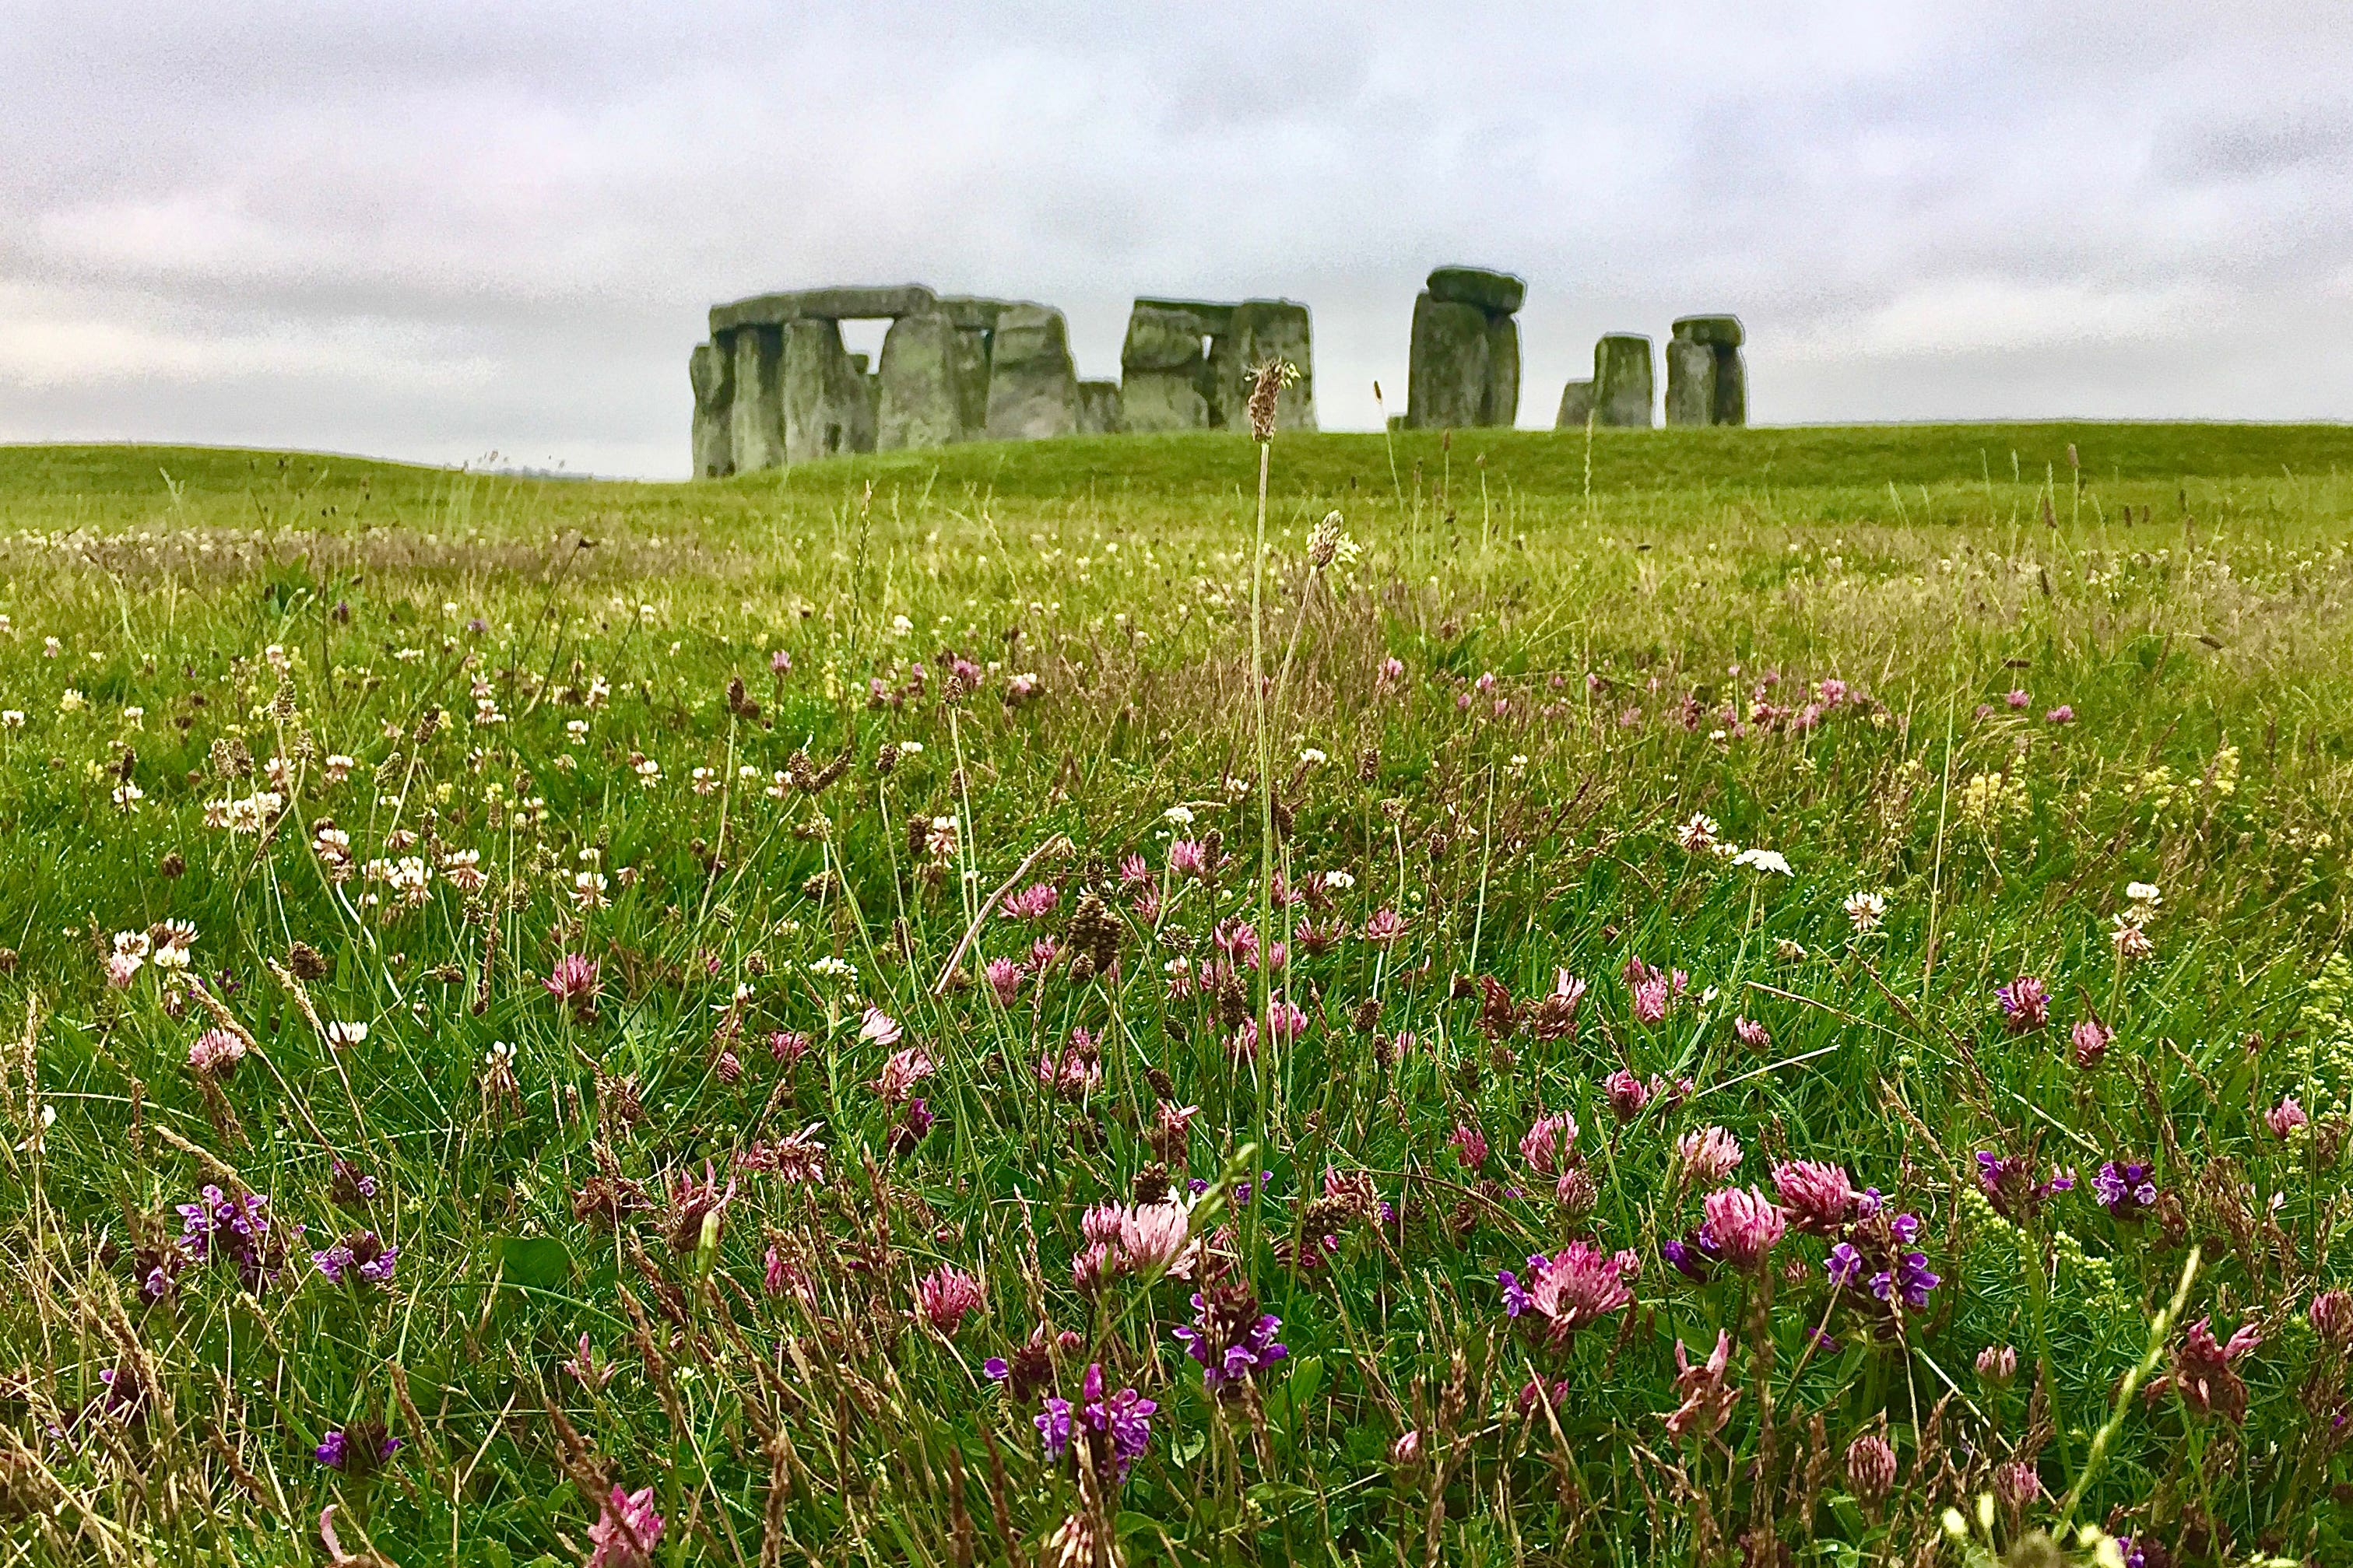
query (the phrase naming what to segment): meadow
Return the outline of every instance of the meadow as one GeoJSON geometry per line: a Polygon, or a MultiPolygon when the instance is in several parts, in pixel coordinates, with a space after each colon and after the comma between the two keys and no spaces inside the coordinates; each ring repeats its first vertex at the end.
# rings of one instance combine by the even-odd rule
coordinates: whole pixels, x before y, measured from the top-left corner
{"type": "Polygon", "coordinates": [[[2353,1559],[2353,1270],[2341,1258],[2353,1072],[2345,847],[2353,831],[2353,428],[2088,425],[1098,438],[865,458],[684,486],[530,479],[303,455],[152,447],[0,447],[0,1562],[34,1563],[661,1563],[2232,1564],[2353,1559]]]}

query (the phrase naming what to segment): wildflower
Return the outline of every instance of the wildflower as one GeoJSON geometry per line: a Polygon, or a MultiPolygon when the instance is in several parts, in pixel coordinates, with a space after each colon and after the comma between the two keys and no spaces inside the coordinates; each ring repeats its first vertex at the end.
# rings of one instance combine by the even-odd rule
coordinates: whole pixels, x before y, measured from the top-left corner
{"type": "Polygon", "coordinates": [[[1701,1232],[1720,1249],[1725,1261],[1738,1269],[1756,1270],[1786,1234],[1787,1223],[1779,1208],[1755,1187],[1746,1189],[1726,1187],[1709,1194],[1702,1202],[1705,1218],[1701,1232]]]}
{"type": "Polygon", "coordinates": [[[653,1548],[659,1542],[665,1528],[663,1517],[653,1507],[654,1490],[650,1486],[632,1493],[615,1483],[603,1503],[599,1519],[588,1527],[587,1535],[594,1547],[583,1568],[650,1568],[653,1548]]]}
{"type": "Polygon", "coordinates": [[[120,990],[128,989],[145,963],[145,957],[139,953],[119,950],[109,955],[106,964],[106,977],[110,987],[120,990]]]}
{"type": "Polygon", "coordinates": [[[1003,906],[1006,914],[1013,918],[1033,920],[1041,919],[1054,908],[1059,900],[1059,891],[1052,884],[1039,882],[1008,898],[1003,906]]]}
{"type": "Polygon", "coordinates": [[[683,1169],[674,1177],[670,1197],[670,1212],[663,1224],[671,1249],[681,1255],[691,1253],[707,1244],[715,1242],[724,1210],[730,1205],[738,1187],[733,1176],[723,1189],[718,1184],[710,1162],[706,1161],[703,1177],[696,1178],[683,1169]]]}
{"type": "Polygon", "coordinates": [[[1877,931],[1883,923],[1887,909],[1887,899],[1882,893],[1859,890],[1849,895],[1843,901],[1842,907],[1856,934],[1866,934],[1877,931]]]}
{"type": "Polygon", "coordinates": [[[351,1233],[327,1248],[311,1254],[317,1271],[332,1284],[343,1284],[346,1272],[353,1272],[363,1283],[389,1284],[392,1279],[399,1247],[384,1244],[375,1231],[361,1229],[351,1233]]]}
{"type": "Polygon", "coordinates": [[[1000,956],[988,960],[984,968],[985,977],[1000,1005],[1009,1006],[1015,1000],[1024,977],[1022,967],[1010,959],[1000,956]]]}
{"type": "Polygon", "coordinates": [[[404,1443],[385,1431],[379,1422],[354,1423],[349,1429],[327,1431],[314,1448],[314,1458],[322,1466],[361,1475],[389,1460],[404,1443]]]}
{"type": "Polygon", "coordinates": [[[2114,1031],[2094,1016],[2077,1022],[2071,1030],[2073,1059],[2077,1068],[2087,1070],[2100,1064],[2114,1038],[2114,1031]]]}
{"type": "Polygon", "coordinates": [[[2126,914],[2120,913],[2114,916],[2109,938],[2120,960],[2127,963],[2147,957],[2153,950],[2153,942],[2140,924],[2129,920],[2126,914]]]}
{"type": "Polygon", "coordinates": [[[227,1074],[241,1060],[246,1052],[245,1041],[237,1035],[226,1029],[216,1028],[204,1032],[191,1046],[188,1059],[190,1069],[200,1075],[210,1073],[227,1074]]]}
{"type": "Polygon", "coordinates": [[[2032,1178],[2031,1162],[2024,1156],[1999,1156],[1989,1151],[1978,1151],[1976,1156],[1979,1190],[2000,1215],[2015,1222],[2034,1211],[2053,1194],[2073,1189],[2073,1173],[2054,1167],[2050,1179],[2038,1184],[2032,1178]]]}
{"type": "Polygon", "coordinates": [[[364,1021],[349,1021],[336,1020],[327,1023],[325,1033],[327,1043],[333,1047],[340,1048],[356,1046],[364,1042],[368,1033],[368,1025],[364,1021]]]}
{"type": "Polygon", "coordinates": [[[2005,1344],[1983,1348],[1975,1359],[1975,1368],[1980,1379],[1994,1387],[2007,1387],[2014,1380],[2019,1363],[2018,1351],[2012,1346],[2005,1344]]]}
{"type": "Polygon", "coordinates": [[[1080,1405],[1056,1395],[1046,1398],[1042,1413],[1032,1420],[1041,1435],[1047,1462],[1058,1464],[1069,1456],[1074,1440],[1087,1443],[1097,1471],[1109,1473],[1114,1480],[1124,1480],[1133,1463],[1150,1446],[1150,1419],[1158,1406],[1131,1386],[1106,1399],[1101,1363],[1091,1363],[1084,1376],[1080,1405]]]}
{"type": "Polygon", "coordinates": [[[1582,1241],[1573,1241],[1552,1257],[1537,1254],[1527,1258],[1528,1278],[1525,1286],[1509,1269],[1499,1274],[1507,1315],[1514,1319],[1532,1314],[1556,1349],[1565,1346],[1576,1331],[1626,1306],[1632,1298],[1623,1280],[1636,1270],[1631,1254],[1609,1255],[1582,1241]]]}
{"type": "Polygon", "coordinates": [[[1521,1156],[1537,1174],[1551,1177],[1561,1173],[1575,1158],[1574,1146],[1579,1131],[1576,1121],[1567,1111],[1540,1116],[1519,1143],[1521,1156]]]}
{"type": "Polygon", "coordinates": [[[1400,658],[1391,656],[1384,658],[1377,668],[1376,676],[1376,687],[1385,689],[1397,683],[1405,674],[1405,667],[1400,658]]]}
{"type": "Polygon", "coordinates": [[[1705,1361],[1695,1367],[1690,1362],[1680,1336],[1675,1342],[1676,1391],[1681,1402],[1677,1409],[1663,1417],[1670,1435],[1678,1440],[1694,1434],[1704,1440],[1724,1426],[1740,1393],[1726,1378],[1730,1343],[1728,1333],[1720,1329],[1715,1346],[1705,1361]]]}
{"type": "Polygon", "coordinates": [[[1188,838],[1172,840],[1169,849],[1169,864],[1172,873],[1180,876],[1198,877],[1207,875],[1208,868],[1207,848],[1201,841],[1188,838]]]}
{"type": "Polygon", "coordinates": [[[1405,923],[1393,909],[1384,907],[1368,919],[1365,930],[1366,939],[1374,943],[1386,946],[1395,942],[1404,931],[1405,923]]]}
{"type": "Polygon", "coordinates": [[[2152,1382],[2145,1392],[2152,1402],[2168,1389],[2177,1392],[2192,1409],[2201,1415],[2219,1413],[2235,1425],[2244,1421],[2248,1394],[2246,1386],[2234,1369],[2234,1364],[2261,1346],[2263,1334],[2253,1321],[2242,1323],[2227,1342],[2218,1342],[2211,1331],[2211,1318],[2202,1318],[2187,1328],[2167,1373],[2152,1382]]]}
{"type": "Polygon", "coordinates": [[[1261,1312],[1257,1296],[1245,1282],[1211,1287],[1191,1297],[1196,1317],[1194,1325],[1177,1327],[1172,1332],[1203,1370],[1204,1386],[1211,1393],[1227,1398],[1238,1394],[1243,1379],[1287,1356],[1287,1349],[1274,1339],[1281,1321],[1275,1315],[1261,1312]]]}
{"type": "Polygon", "coordinates": [[[1784,855],[1778,851],[1764,848],[1751,847],[1741,851],[1732,858],[1735,866],[1752,868],[1762,872],[1776,873],[1786,876],[1794,876],[1791,866],[1784,855]]]}
{"type": "Polygon", "coordinates": [[[1884,1435],[1873,1431],[1858,1436],[1850,1445],[1845,1455],[1845,1468],[1850,1485],[1858,1499],[1873,1505],[1885,1497],[1894,1484],[1898,1459],[1892,1445],[1884,1435]]]}
{"type": "Polygon", "coordinates": [[[1198,1249],[1190,1237],[1190,1215],[1187,1205],[1171,1201],[1121,1208],[1117,1238],[1126,1269],[1165,1277],[1185,1279],[1191,1275],[1198,1249]]]}
{"type": "Polygon", "coordinates": [[[1636,1018],[1648,1026],[1662,1022],[1674,1001],[1680,998],[1687,989],[1688,976],[1683,971],[1653,969],[1639,958],[1630,959],[1624,973],[1636,1018]]]}
{"type": "Polygon", "coordinates": [[[2092,1192],[2100,1205],[2115,1218],[2125,1221],[2137,1220],[2143,1211],[2158,1202],[2158,1189],[2149,1178],[2151,1168],[2147,1163],[2106,1161],[2091,1182],[2092,1192]]]}
{"type": "Polygon", "coordinates": [[[2005,1028],[2011,1034],[2024,1034],[2044,1027],[2049,1020],[2049,994],[2042,982],[2034,976],[2022,974],[1997,989],[1997,998],[2004,1016],[2005,1028]]]}
{"type": "Polygon", "coordinates": [[[1812,1161],[1791,1161],[1775,1164],[1772,1173],[1777,1194],[1789,1219],[1801,1232],[1824,1237],[1836,1236],[1858,1210],[1860,1200],[1841,1165],[1812,1161]]]}
{"type": "Polygon", "coordinates": [[[2310,1118],[2294,1095],[2284,1097],[2264,1113],[2264,1121],[2274,1136],[2283,1140],[2289,1138],[2295,1131],[2307,1125],[2310,1118]]]}
{"type": "Polygon", "coordinates": [[[1641,1114],[1651,1098],[1651,1089],[1630,1070],[1620,1068],[1614,1071],[1604,1080],[1603,1089],[1613,1115],[1621,1122],[1630,1122],[1641,1114]]]}
{"type": "Polygon", "coordinates": [[[1752,1049],[1762,1051],[1771,1045],[1771,1035],[1764,1025],[1743,1016],[1736,1016],[1734,1026],[1736,1037],[1743,1045],[1752,1049]]]}
{"type": "Polygon", "coordinates": [[[921,1048],[911,1047],[899,1050],[887,1059],[879,1077],[871,1086],[886,1104],[895,1104],[904,1099],[915,1085],[932,1077],[936,1069],[934,1062],[921,1048]]]}
{"type": "Polygon", "coordinates": [[[2029,706],[2031,700],[2029,692],[2022,689],[2012,689],[2006,694],[2005,700],[2008,706],[2013,710],[2023,710],[2029,706]]]}
{"type": "Polygon", "coordinates": [[[1475,1171],[1483,1166],[1489,1152],[1489,1145],[1482,1132],[1476,1126],[1467,1123],[1459,1123],[1448,1141],[1455,1150],[1458,1157],[1466,1169],[1475,1171]]]}
{"type": "Polygon", "coordinates": [[[2071,705],[2062,704],[2046,710],[2044,717],[2046,723],[2055,726],[2066,726],[2074,723],[2076,716],[2071,705]]]}
{"type": "Polygon", "coordinates": [[[1694,853],[1704,852],[1714,847],[1717,841],[1718,826],[1715,820],[1703,814],[1695,813],[1691,818],[1674,829],[1677,843],[1684,850],[1694,853]]]}
{"type": "Polygon", "coordinates": [[[544,989],[553,996],[571,1006],[577,1012],[585,1012],[592,1007],[600,989],[597,961],[577,952],[568,952],[560,956],[543,983],[544,989]]]}
{"type": "Polygon", "coordinates": [[[944,1265],[917,1283],[917,1303],[920,1313],[940,1334],[953,1339],[969,1315],[985,1309],[985,1296],[979,1284],[968,1272],[944,1265]]]}
{"type": "Polygon", "coordinates": [[[1676,1143],[1677,1164],[1688,1178],[1717,1183],[1736,1169],[1745,1154],[1736,1138],[1722,1126],[1711,1125],[1699,1131],[1684,1134],[1676,1143]]]}
{"type": "Polygon", "coordinates": [[[228,1196],[217,1184],[203,1187],[198,1201],[176,1206],[183,1220],[183,1233],[174,1245],[192,1261],[226,1259],[235,1266],[241,1282],[251,1291],[277,1279],[284,1266],[285,1247],[267,1215],[268,1197],[248,1192],[228,1196]]]}
{"type": "Polygon", "coordinates": [[[864,1011],[859,1034],[860,1043],[873,1043],[887,1048],[897,1045],[902,1035],[902,1027],[897,1020],[878,1007],[869,1005],[864,1011]]]}
{"type": "Polygon", "coordinates": [[[2353,1348],[2353,1295],[2341,1288],[2317,1292],[2310,1302],[2307,1312],[2309,1321],[2321,1341],[2340,1356],[2353,1348]]]}

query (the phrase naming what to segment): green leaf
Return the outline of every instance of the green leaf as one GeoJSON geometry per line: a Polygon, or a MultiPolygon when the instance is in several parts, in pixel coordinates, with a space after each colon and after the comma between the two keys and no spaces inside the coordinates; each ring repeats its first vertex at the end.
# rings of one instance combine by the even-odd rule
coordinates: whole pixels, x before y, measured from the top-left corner
{"type": "Polygon", "coordinates": [[[503,1283],[526,1289],[554,1291],[568,1284],[575,1267],[570,1253],[560,1240],[548,1237],[501,1237],[493,1241],[503,1283]]]}

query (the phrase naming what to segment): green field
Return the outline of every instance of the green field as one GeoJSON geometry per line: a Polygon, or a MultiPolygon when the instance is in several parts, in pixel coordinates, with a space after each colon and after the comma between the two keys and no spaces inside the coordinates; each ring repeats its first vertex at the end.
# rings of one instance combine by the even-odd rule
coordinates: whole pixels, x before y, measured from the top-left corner
{"type": "Polygon", "coordinates": [[[1260,449],[1245,437],[1110,437],[860,458],[697,485],[533,479],[307,455],[133,447],[0,447],[0,1520],[12,1563],[1539,1563],[2043,1562],[2044,1540],[2149,1567],[2353,1556],[2345,1146],[2353,1118],[2353,996],[2343,850],[2353,827],[2353,427],[2059,425],[1276,437],[1258,560],[1260,449]]]}

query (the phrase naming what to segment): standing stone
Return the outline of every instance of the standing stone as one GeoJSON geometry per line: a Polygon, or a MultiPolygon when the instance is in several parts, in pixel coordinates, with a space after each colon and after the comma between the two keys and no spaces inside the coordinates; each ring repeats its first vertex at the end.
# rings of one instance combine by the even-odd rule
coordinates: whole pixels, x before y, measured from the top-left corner
{"type": "Polygon", "coordinates": [[[1213,386],[1210,401],[1213,424],[1238,428],[1246,422],[1247,385],[1260,366],[1278,357],[1293,365],[1299,374],[1278,396],[1276,418],[1279,430],[1311,431],[1316,429],[1314,400],[1311,318],[1305,304],[1282,300],[1250,300],[1234,306],[1225,331],[1216,336],[1209,358],[1213,386]]]}
{"type": "Polygon", "coordinates": [[[1409,427],[1427,429],[1469,427],[1482,424],[1488,399],[1489,359],[1488,316],[1473,304],[1440,300],[1427,289],[1417,298],[1413,319],[1406,422],[1409,427]]]}
{"type": "Polygon", "coordinates": [[[723,340],[697,345],[690,356],[690,377],[694,397],[691,444],[693,470],[700,478],[720,478],[733,473],[732,445],[733,431],[733,360],[732,345],[723,340]]]}
{"type": "Polygon", "coordinates": [[[1594,386],[1596,424],[1612,426],[1649,428],[1653,425],[1654,384],[1651,342],[1645,335],[1610,334],[1600,338],[1596,346],[1594,386]]]}
{"type": "Polygon", "coordinates": [[[1673,340],[1707,346],[1715,362],[1709,424],[1736,426],[1746,425],[1746,377],[1741,350],[1745,342],[1745,331],[1736,316],[1720,315],[1679,318],[1672,325],[1673,340]]]}
{"type": "Polygon", "coordinates": [[[978,440],[985,436],[990,374],[990,342],[994,328],[966,328],[959,325],[956,331],[956,360],[958,412],[962,440],[978,440]]]}
{"type": "Polygon", "coordinates": [[[997,440],[1033,439],[1070,435],[1076,429],[1078,408],[1077,375],[1068,344],[1066,321],[1059,310],[1037,304],[1017,304],[1001,311],[990,345],[990,372],[986,429],[988,438],[997,440]]]}
{"type": "Polygon", "coordinates": [[[1670,426],[1702,426],[1713,423],[1715,373],[1715,351],[1707,345],[1675,337],[1665,347],[1667,383],[1665,401],[1665,424],[1670,426]]]}
{"type": "Polygon", "coordinates": [[[783,331],[779,327],[756,325],[739,328],[733,332],[734,372],[731,426],[731,453],[738,473],[779,468],[786,462],[783,395],[783,331]]]}
{"type": "Polygon", "coordinates": [[[875,444],[878,449],[933,448],[965,438],[960,335],[946,314],[936,310],[900,317],[887,331],[881,354],[875,444]]]}
{"type": "Polygon", "coordinates": [[[1490,315],[1487,329],[1487,373],[1480,423],[1487,426],[1510,427],[1516,423],[1520,389],[1521,366],[1520,336],[1515,320],[1508,314],[1490,315]]]}
{"type": "Polygon", "coordinates": [[[872,448],[872,431],[863,377],[844,350],[837,320],[803,317],[785,326],[783,391],[785,458],[787,463],[806,462],[845,452],[872,448]]]}
{"type": "Polygon", "coordinates": [[[1556,429],[1584,429],[1594,411],[1594,383],[1589,380],[1571,380],[1565,384],[1556,416],[1556,429]]]}
{"type": "Polygon", "coordinates": [[[1134,305],[1122,352],[1121,427],[1132,433],[1155,433],[1208,428],[1211,423],[1207,342],[1230,321],[1230,310],[1198,302],[1138,299],[1134,305]]]}
{"type": "Polygon", "coordinates": [[[1121,388],[1119,383],[1108,380],[1083,380],[1079,383],[1078,432],[1086,435],[1113,434],[1121,430],[1121,388]]]}

